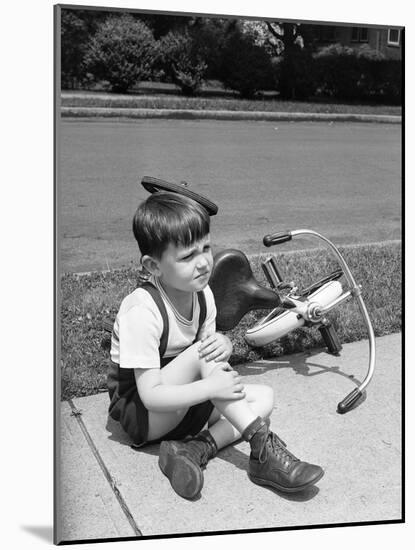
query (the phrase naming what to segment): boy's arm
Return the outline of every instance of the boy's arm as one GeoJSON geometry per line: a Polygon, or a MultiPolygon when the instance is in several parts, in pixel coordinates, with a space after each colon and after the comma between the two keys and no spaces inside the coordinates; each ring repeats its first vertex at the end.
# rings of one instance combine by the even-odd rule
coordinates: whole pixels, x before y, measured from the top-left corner
{"type": "Polygon", "coordinates": [[[134,369],[137,388],[142,401],[147,409],[153,411],[171,411],[186,408],[209,399],[209,393],[207,379],[196,381],[188,384],[178,385],[164,385],[161,369],[134,369]]]}
{"type": "Polygon", "coordinates": [[[199,357],[209,361],[215,360],[217,362],[228,361],[232,353],[233,349],[231,340],[225,335],[216,331],[216,317],[217,311],[213,293],[209,286],[205,288],[205,293],[207,308],[207,312],[206,320],[202,328],[199,339],[200,343],[199,350],[199,357]]]}
{"type": "Polygon", "coordinates": [[[162,412],[172,411],[190,407],[208,400],[215,399],[236,400],[245,397],[238,373],[232,369],[227,363],[218,363],[206,378],[185,384],[167,384],[163,379],[163,372],[159,369],[134,369],[135,377],[138,391],[143,403],[148,410],[162,412]]]}
{"type": "Polygon", "coordinates": [[[204,339],[208,336],[214,334],[216,331],[216,319],[217,311],[214,298],[212,291],[208,285],[203,291],[205,296],[206,304],[206,317],[204,322],[201,328],[198,337],[199,342],[204,339]]]}

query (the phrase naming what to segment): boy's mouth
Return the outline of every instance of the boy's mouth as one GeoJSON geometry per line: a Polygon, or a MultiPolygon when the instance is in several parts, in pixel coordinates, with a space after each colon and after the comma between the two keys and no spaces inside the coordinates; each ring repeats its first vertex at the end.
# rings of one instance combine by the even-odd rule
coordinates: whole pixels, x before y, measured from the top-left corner
{"type": "Polygon", "coordinates": [[[210,272],[211,271],[207,271],[205,272],[200,274],[195,277],[195,279],[203,278],[207,276],[209,276],[210,272]]]}

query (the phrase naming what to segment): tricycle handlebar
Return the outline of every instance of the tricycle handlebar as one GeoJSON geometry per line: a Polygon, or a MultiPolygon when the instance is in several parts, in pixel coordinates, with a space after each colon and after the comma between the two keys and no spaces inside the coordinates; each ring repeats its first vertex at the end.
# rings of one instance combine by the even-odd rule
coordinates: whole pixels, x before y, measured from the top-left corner
{"type": "Polygon", "coordinates": [[[292,238],[291,232],[289,231],[283,231],[285,232],[280,232],[269,235],[264,236],[263,240],[263,244],[268,247],[290,241],[292,238]]]}

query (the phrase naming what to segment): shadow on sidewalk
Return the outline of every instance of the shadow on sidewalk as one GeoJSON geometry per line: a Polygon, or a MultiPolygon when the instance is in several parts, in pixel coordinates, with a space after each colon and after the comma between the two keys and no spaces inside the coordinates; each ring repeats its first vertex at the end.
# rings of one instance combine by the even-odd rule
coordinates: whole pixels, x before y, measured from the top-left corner
{"type": "MultiPolygon", "coordinates": [[[[307,377],[319,376],[324,374],[341,376],[350,380],[354,383],[356,388],[360,386],[361,380],[353,374],[349,374],[343,371],[339,365],[328,366],[320,363],[310,361],[314,356],[321,355],[324,350],[316,348],[305,352],[293,355],[283,364],[279,363],[278,358],[272,359],[267,359],[266,365],[260,361],[252,363],[238,365],[237,370],[241,376],[257,376],[272,371],[287,369],[293,370],[296,374],[307,377]]],[[[357,401],[349,410],[349,412],[358,408],[367,400],[367,392],[364,390],[361,397],[357,401]]],[[[326,352],[328,357],[332,358],[339,357],[326,352]]]]}
{"type": "MultiPolygon", "coordinates": [[[[278,358],[273,358],[267,359],[266,365],[260,361],[247,364],[241,364],[237,366],[238,373],[243,376],[258,375],[271,371],[286,369],[291,369],[297,374],[308,377],[324,374],[336,374],[347,378],[355,382],[356,386],[360,385],[361,381],[352,374],[349,374],[341,370],[340,365],[328,366],[313,362],[309,362],[308,359],[321,354],[322,350],[317,348],[297,355],[293,355],[289,361],[284,361],[284,364],[279,363],[278,358]],[[320,369],[316,371],[313,369],[320,369]]],[[[336,357],[334,355],[327,353],[331,357],[336,357]]]]}

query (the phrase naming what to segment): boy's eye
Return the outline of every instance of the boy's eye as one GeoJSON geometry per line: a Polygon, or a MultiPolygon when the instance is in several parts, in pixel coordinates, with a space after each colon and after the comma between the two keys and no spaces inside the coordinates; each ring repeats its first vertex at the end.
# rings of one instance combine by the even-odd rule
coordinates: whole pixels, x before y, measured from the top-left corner
{"type": "Polygon", "coordinates": [[[194,252],[190,253],[182,257],[181,260],[188,260],[192,258],[193,257],[193,253],[194,252]]]}
{"type": "MultiPolygon", "coordinates": [[[[185,255],[181,257],[180,258],[181,261],[184,261],[192,259],[197,252],[198,254],[198,251],[196,250],[192,250],[192,251],[185,255]]],[[[206,244],[203,248],[203,253],[209,252],[211,250],[211,246],[210,244],[206,244]]]]}

